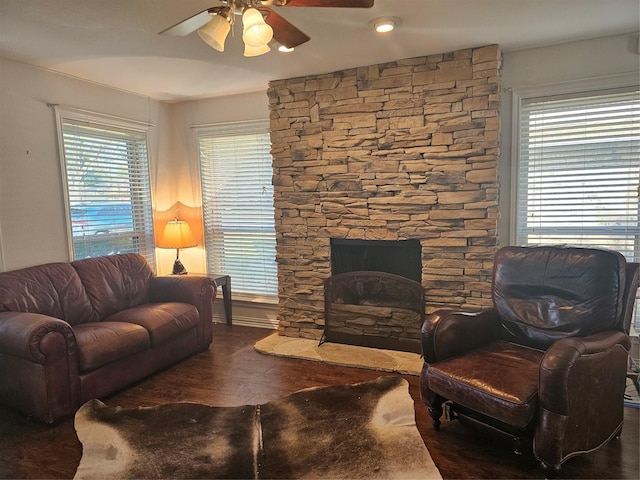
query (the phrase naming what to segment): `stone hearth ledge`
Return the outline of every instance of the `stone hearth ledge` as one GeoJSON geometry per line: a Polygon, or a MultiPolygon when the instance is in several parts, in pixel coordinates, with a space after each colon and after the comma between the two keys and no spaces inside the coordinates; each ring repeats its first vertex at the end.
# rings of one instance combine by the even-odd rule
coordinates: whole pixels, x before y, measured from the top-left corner
{"type": "Polygon", "coordinates": [[[259,352],[264,354],[282,357],[295,358],[323,362],[328,364],[361,368],[412,375],[419,375],[423,365],[423,361],[417,353],[387,350],[334,343],[325,343],[319,346],[317,340],[284,336],[275,332],[256,342],[254,348],[259,352]]]}

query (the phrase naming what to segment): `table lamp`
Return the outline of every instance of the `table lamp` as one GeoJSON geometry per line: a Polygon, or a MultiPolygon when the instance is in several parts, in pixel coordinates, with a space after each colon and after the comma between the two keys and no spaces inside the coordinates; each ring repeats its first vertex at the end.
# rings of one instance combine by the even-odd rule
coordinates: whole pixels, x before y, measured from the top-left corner
{"type": "Polygon", "coordinates": [[[198,246],[187,221],[175,219],[166,223],[160,241],[157,246],[160,248],[176,248],[176,259],[174,263],[172,274],[177,275],[182,275],[188,273],[179,259],[179,252],[180,248],[188,248],[198,246]]]}

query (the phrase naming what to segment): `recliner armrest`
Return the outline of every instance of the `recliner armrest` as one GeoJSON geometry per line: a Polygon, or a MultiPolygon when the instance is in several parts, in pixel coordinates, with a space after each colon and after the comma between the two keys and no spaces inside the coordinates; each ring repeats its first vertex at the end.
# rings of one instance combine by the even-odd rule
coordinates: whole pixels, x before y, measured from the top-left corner
{"type": "Polygon", "coordinates": [[[0,312],[0,353],[9,355],[37,363],[44,364],[47,356],[51,354],[76,356],[76,343],[75,336],[69,324],[63,320],[41,314],[18,312],[0,312]],[[59,333],[64,339],[66,352],[50,352],[49,342],[42,342],[49,333],[59,333]]]}
{"type": "Polygon", "coordinates": [[[624,382],[630,345],[630,338],[621,331],[604,331],[584,337],[574,337],[557,340],[545,353],[540,365],[538,398],[539,402],[539,416],[534,436],[534,455],[544,464],[558,468],[563,461],[572,456],[589,451],[602,445],[619,432],[623,422],[623,410],[624,382]]]}
{"type": "Polygon", "coordinates": [[[611,377],[612,372],[625,372],[626,361],[630,347],[630,339],[625,333],[617,331],[604,331],[584,337],[572,337],[558,340],[546,351],[540,364],[539,393],[540,406],[544,409],[563,415],[567,415],[570,407],[570,385],[584,385],[584,395],[598,386],[598,378],[611,377]],[[596,355],[604,357],[605,353],[617,358],[621,366],[613,365],[611,361],[590,362],[596,355]],[[582,383],[577,377],[584,377],[582,383]]]}
{"type": "Polygon", "coordinates": [[[475,313],[471,313],[449,310],[439,310],[427,315],[422,326],[422,351],[426,363],[434,363],[474,349],[498,339],[501,323],[494,308],[475,313]]]}

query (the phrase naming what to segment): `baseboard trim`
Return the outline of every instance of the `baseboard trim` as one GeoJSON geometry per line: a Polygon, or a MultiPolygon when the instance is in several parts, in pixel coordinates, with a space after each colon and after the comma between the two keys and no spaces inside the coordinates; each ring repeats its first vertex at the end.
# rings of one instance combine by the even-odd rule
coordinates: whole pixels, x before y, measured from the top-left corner
{"type": "MultiPolygon", "coordinates": [[[[258,318],[246,316],[240,316],[233,314],[233,325],[244,326],[258,328],[263,328],[270,329],[274,330],[278,328],[278,324],[277,320],[271,320],[263,318],[258,318]]],[[[215,314],[213,316],[213,323],[226,323],[226,320],[223,315],[215,314]]]]}

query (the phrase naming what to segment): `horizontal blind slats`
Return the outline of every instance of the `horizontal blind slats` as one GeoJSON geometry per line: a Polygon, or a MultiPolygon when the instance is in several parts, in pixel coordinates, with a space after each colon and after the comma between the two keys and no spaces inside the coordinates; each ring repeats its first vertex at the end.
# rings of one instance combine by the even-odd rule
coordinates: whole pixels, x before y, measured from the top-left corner
{"type": "Polygon", "coordinates": [[[516,244],[574,244],[604,247],[620,251],[631,261],[640,261],[640,215],[638,199],[640,184],[640,92],[636,89],[621,92],[527,99],[521,100],[519,145],[516,244]]]}
{"type": "Polygon", "coordinates": [[[275,260],[275,237],[271,159],[269,137],[266,129],[253,126],[224,125],[219,128],[202,129],[197,132],[202,182],[208,271],[224,272],[232,276],[235,291],[252,294],[277,295],[277,268],[275,260]]]}
{"type": "Polygon", "coordinates": [[[116,253],[139,253],[145,256],[150,264],[154,265],[154,243],[146,139],[146,134],[138,131],[111,127],[101,127],[98,122],[82,122],[62,118],[62,134],[68,198],[70,207],[72,240],[76,259],[116,253]]]}

